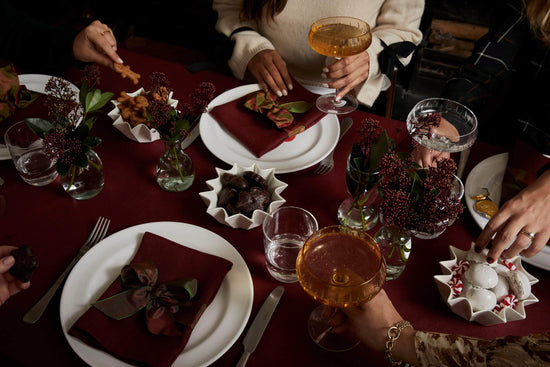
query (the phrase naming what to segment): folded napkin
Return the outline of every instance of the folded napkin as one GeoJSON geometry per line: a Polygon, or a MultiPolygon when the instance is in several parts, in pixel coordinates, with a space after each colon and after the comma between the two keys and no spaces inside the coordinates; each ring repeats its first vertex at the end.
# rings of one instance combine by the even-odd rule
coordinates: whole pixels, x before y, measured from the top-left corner
{"type": "MultiPolygon", "coordinates": [[[[287,139],[289,138],[287,131],[277,128],[274,122],[267,118],[265,114],[255,112],[244,107],[244,103],[247,95],[237,99],[215,107],[211,111],[211,115],[251,152],[258,158],[277,147],[287,139]]],[[[302,114],[294,113],[294,122],[285,130],[293,130],[301,125],[306,129],[312,126],[326,115],[313,105],[307,112],[302,114]]],[[[302,101],[314,103],[319,95],[310,92],[298,83],[294,82],[294,89],[290,91],[288,96],[276,99],[279,104],[297,101],[302,101]]]]}
{"type": "Polygon", "coordinates": [[[13,65],[6,65],[0,69],[0,122],[6,118],[12,116],[16,109],[21,109],[26,107],[36,99],[40,94],[29,91],[24,85],[20,85],[18,77],[13,65]]]}
{"type": "Polygon", "coordinates": [[[501,199],[501,204],[515,196],[524,188],[535,181],[545,170],[550,169],[550,158],[545,156],[530,145],[522,140],[518,140],[509,156],[502,186],[501,199]]]}
{"type": "MultiPolygon", "coordinates": [[[[114,320],[108,317],[94,307],[90,307],[75,323],[68,333],[96,348],[101,349],[126,362],[143,366],[156,366],[167,367],[171,365],[183,350],[192,332],[191,328],[186,326],[181,336],[174,336],[154,335],[148,332],[145,320],[144,309],[123,320],[114,320]]],[[[146,232],[143,237],[137,253],[130,263],[140,263],[149,261],[154,262],[158,270],[158,278],[157,285],[184,278],[196,278],[198,282],[198,292],[196,297],[199,302],[209,305],[215,297],[224,278],[232,266],[231,262],[222,258],[191,249],[154,234],[146,232]]],[[[117,279],[109,287],[99,299],[101,300],[121,292],[123,290],[117,279]]]]}

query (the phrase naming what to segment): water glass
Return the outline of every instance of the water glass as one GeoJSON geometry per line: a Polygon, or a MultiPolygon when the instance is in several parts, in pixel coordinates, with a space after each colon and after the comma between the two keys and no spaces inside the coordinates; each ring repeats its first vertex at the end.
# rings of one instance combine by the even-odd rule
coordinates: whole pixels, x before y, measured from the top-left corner
{"type": "Polygon", "coordinates": [[[57,178],[56,164],[55,160],[47,155],[43,148],[43,140],[34,133],[27,125],[25,121],[20,121],[7,129],[4,139],[16,168],[21,178],[27,183],[34,186],[45,186],[57,178]]]}
{"type": "Polygon", "coordinates": [[[298,207],[290,206],[283,206],[274,211],[270,216],[266,217],[263,223],[263,230],[264,246],[267,269],[272,276],[279,281],[287,283],[297,282],[296,267],[296,261],[298,254],[307,238],[312,234],[318,230],[318,224],[314,216],[306,210],[298,207]]]}

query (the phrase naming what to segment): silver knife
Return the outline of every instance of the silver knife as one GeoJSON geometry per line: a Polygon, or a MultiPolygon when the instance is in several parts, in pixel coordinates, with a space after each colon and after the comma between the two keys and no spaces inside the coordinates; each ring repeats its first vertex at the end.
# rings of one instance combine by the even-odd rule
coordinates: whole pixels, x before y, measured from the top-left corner
{"type": "Polygon", "coordinates": [[[255,350],[267,326],[280,299],[284,292],[284,286],[278,286],[268,296],[261,307],[252,323],[243,341],[244,351],[236,366],[237,367],[244,367],[249,357],[255,350]]]}

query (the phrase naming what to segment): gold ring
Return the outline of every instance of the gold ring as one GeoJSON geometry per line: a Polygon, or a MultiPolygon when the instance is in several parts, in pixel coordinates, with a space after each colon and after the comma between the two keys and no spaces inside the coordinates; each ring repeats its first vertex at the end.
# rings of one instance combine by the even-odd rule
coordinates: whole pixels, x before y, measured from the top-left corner
{"type": "Polygon", "coordinates": [[[532,243],[532,241],[533,241],[535,237],[535,233],[528,231],[524,230],[523,229],[520,233],[525,235],[529,237],[532,243]]]}
{"type": "Polygon", "coordinates": [[[104,34],[108,33],[112,31],[109,29],[105,30],[100,34],[102,35],[106,35],[104,34]]]}

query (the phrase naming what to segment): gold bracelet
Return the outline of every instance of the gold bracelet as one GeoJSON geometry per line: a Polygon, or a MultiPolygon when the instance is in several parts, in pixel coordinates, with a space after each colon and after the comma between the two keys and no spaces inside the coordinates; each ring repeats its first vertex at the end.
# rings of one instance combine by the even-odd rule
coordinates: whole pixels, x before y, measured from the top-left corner
{"type": "Polygon", "coordinates": [[[401,320],[388,329],[387,336],[388,334],[388,338],[385,344],[386,349],[385,350],[385,356],[387,361],[393,366],[399,366],[403,365],[403,361],[394,359],[391,354],[395,341],[399,338],[402,331],[404,329],[407,327],[412,327],[411,323],[405,320],[401,320]]]}

